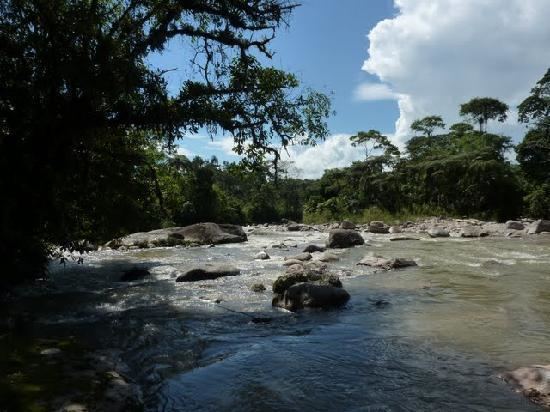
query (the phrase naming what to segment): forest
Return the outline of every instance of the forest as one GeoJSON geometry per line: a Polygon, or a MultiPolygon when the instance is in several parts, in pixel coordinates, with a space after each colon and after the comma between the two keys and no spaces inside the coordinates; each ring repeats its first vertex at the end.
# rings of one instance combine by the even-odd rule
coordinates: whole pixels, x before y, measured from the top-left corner
{"type": "Polygon", "coordinates": [[[5,1],[0,2],[0,217],[0,255],[4,265],[2,285],[43,275],[53,245],[75,250],[83,239],[97,244],[128,233],[206,221],[247,224],[291,220],[310,222],[334,220],[406,219],[428,215],[467,216],[501,220],[522,216],[550,218],[550,69],[518,107],[519,121],[526,125],[526,136],[514,147],[510,138],[491,133],[491,121],[505,121],[510,110],[506,104],[490,97],[475,98],[459,107],[464,122],[447,126],[437,114],[414,121],[407,146],[402,152],[377,130],[359,131],[350,142],[365,152],[365,159],[342,169],[327,170],[319,180],[301,180],[292,175],[292,164],[280,162],[280,151],[291,144],[313,144],[329,135],[326,120],[331,114],[331,101],[325,94],[303,87],[296,76],[269,65],[271,41],[297,5],[283,0],[158,2],[154,1],[5,1]],[[204,128],[214,136],[221,129],[234,137],[236,153],[243,157],[240,163],[220,163],[217,159],[187,158],[176,153],[178,140],[204,128]],[[189,63],[193,73],[175,94],[169,91],[164,71],[147,64],[148,55],[161,52],[175,38],[187,40],[195,51],[189,63]]]}

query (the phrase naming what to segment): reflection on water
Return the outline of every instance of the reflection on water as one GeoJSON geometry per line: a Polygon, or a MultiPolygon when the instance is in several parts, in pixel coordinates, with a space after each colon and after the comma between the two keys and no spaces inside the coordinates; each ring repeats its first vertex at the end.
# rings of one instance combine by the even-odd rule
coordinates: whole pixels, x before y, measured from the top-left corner
{"type": "Polygon", "coordinates": [[[288,313],[271,308],[270,284],[282,271],[283,257],[298,253],[306,243],[323,243],[327,235],[320,233],[266,233],[251,234],[249,243],[196,249],[174,248],[121,252],[96,252],[87,257],[84,266],[52,266],[52,282],[46,288],[28,294],[20,304],[34,311],[43,334],[64,332],[78,336],[94,348],[115,351],[128,366],[132,375],[143,387],[148,411],[192,410],[511,410],[537,410],[495,377],[500,371],[525,365],[550,363],[548,348],[550,333],[550,239],[542,237],[534,239],[453,239],[389,242],[385,236],[365,234],[367,245],[338,252],[341,260],[328,265],[343,276],[342,281],[352,297],[347,307],[339,311],[288,313]],[[194,265],[207,262],[226,263],[242,268],[242,276],[185,284],[174,283],[178,274],[194,265]],[[416,259],[420,267],[399,271],[375,273],[368,268],[354,265],[367,253],[416,259]],[[148,267],[153,274],[152,279],[132,284],[117,283],[122,270],[134,266],[148,267]],[[253,324],[248,316],[233,311],[273,317],[271,324],[253,324]],[[254,262],[252,256],[266,246],[271,260],[254,262]],[[288,250],[272,249],[270,245],[283,242],[299,246],[288,250]],[[252,283],[265,283],[267,293],[250,292],[252,283]],[[372,304],[379,298],[391,303],[381,308],[372,304]]]}

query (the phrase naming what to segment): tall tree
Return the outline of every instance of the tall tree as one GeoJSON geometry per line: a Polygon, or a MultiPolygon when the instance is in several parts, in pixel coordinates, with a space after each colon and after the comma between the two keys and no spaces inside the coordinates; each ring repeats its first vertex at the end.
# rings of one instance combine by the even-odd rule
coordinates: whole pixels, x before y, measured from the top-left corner
{"type": "Polygon", "coordinates": [[[479,131],[482,132],[486,130],[487,121],[495,119],[500,122],[504,122],[507,117],[507,113],[509,109],[508,105],[496,99],[487,97],[479,98],[481,97],[476,97],[465,103],[460,106],[460,115],[471,118],[474,121],[479,124],[479,131]]]}
{"type": "Polygon", "coordinates": [[[351,136],[350,140],[353,147],[363,146],[365,153],[365,160],[368,160],[369,156],[375,151],[382,150],[384,155],[390,156],[391,155],[398,155],[399,151],[397,147],[391,143],[387,136],[381,134],[379,131],[370,129],[368,132],[360,131],[355,135],[351,136]]]}
{"type": "Polygon", "coordinates": [[[428,116],[421,119],[418,119],[413,122],[411,126],[411,129],[416,132],[421,133],[426,136],[431,137],[435,129],[441,129],[445,128],[445,124],[441,116],[435,115],[431,115],[433,116],[428,116]]]}
{"type": "Polygon", "coordinates": [[[112,0],[5,0],[0,3],[0,176],[0,188],[4,201],[0,202],[0,252],[5,274],[33,276],[42,270],[47,245],[101,232],[100,228],[112,226],[111,233],[118,231],[112,211],[125,211],[129,200],[143,191],[151,175],[144,147],[163,145],[169,147],[176,138],[204,127],[212,131],[222,128],[234,137],[236,151],[250,157],[262,157],[269,152],[277,162],[280,146],[288,145],[299,136],[308,136],[303,143],[327,136],[326,118],[331,104],[326,96],[313,91],[299,89],[299,83],[294,75],[260,64],[272,56],[270,44],[278,28],[285,24],[297,4],[286,0],[192,0],[188,1],[112,0]],[[192,75],[183,81],[178,93],[169,93],[164,70],[152,68],[148,61],[150,53],[162,53],[168,43],[179,38],[196,50],[190,62],[192,75]],[[141,169],[149,171],[139,176],[141,169]]]}

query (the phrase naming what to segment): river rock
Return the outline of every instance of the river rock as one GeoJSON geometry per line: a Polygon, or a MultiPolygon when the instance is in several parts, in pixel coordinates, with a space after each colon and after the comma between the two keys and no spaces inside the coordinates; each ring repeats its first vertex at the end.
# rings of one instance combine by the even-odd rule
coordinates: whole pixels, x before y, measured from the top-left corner
{"type": "Polygon", "coordinates": [[[203,245],[206,244],[214,244],[237,243],[247,241],[247,236],[241,226],[236,225],[208,223],[199,223],[181,228],[178,230],[173,232],[171,236],[180,236],[188,242],[195,242],[203,245]]]}
{"type": "Polygon", "coordinates": [[[231,276],[235,276],[240,275],[240,270],[236,268],[223,266],[211,265],[213,266],[207,266],[200,268],[194,268],[189,270],[181,275],[177,277],[176,282],[191,282],[205,280],[209,280],[216,279],[220,277],[231,276]]]}
{"type": "Polygon", "coordinates": [[[312,256],[310,253],[306,252],[296,255],[287,257],[284,258],[285,262],[287,260],[291,260],[306,261],[311,260],[312,256]]]}
{"type": "Polygon", "coordinates": [[[537,220],[531,224],[528,230],[529,235],[530,234],[536,234],[544,232],[550,232],[550,220],[537,220]]]}
{"type": "Polygon", "coordinates": [[[340,221],[339,228],[344,229],[350,229],[352,230],[356,228],[356,225],[352,222],[345,220],[341,222],[340,221]]]}
{"type": "Polygon", "coordinates": [[[523,367],[507,373],[502,376],[506,382],[514,386],[516,390],[526,396],[531,401],[536,404],[549,408],[550,408],[550,365],[535,365],[530,367],[523,367]]]}
{"type": "Polygon", "coordinates": [[[448,230],[443,228],[434,227],[430,229],[427,232],[429,236],[433,238],[444,237],[449,237],[450,235],[449,231],[448,230]]]}
{"type": "Polygon", "coordinates": [[[358,264],[386,270],[397,269],[413,266],[417,266],[417,263],[413,260],[401,258],[395,258],[389,259],[379,256],[372,256],[370,255],[363,258],[358,264]]]}
{"type": "Polygon", "coordinates": [[[385,225],[384,222],[380,221],[372,221],[369,223],[368,230],[371,233],[385,234],[389,233],[389,226],[385,225]]]}
{"type": "Polygon", "coordinates": [[[517,230],[522,230],[524,229],[524,225],[522,222],[516,221],[508,221],[505,223],[505,227],[506,229],[517,230]]]}
{"type": "Polygon", "coordinates": [[[256,283],[251,286],[251,290],[258,293],[263,292],[267,289],[266,288],[262,283],[256,283]]]}
{"type": "Polygon", "coordinates": [[[403,236],[394,236],[396,237],[391,237],[390,236],[389,241],[411,241],[415,240],[416,241],[421,240],[418,238],[403,236]]]}
{"type": "Polygon", "coordinates": [[[344,229],[334,229],[329,232],[329,238],[327,244],[329,248],[346,248],[364,244],[364,240],[360,233],[356,231],[352,230],[344,229]]]}
{"type": "Polygon", "coordinates": [[[135,269],[130,269],[125,271],[119,280],[119,281],[124,282],[130,282],[143,279],[151,275],[151,274],[148,269],[143,269],[133,268],[135,269]]]}
{"type": "Polygon", "coordinates": [[[254,257],[254,259],[261,260],[265,260],[270,259],[270,257],[267,253],[266,251],[259,251],[254,257]]]}
{"type": "Polygon", "coordinates": [[[286,226],[287,230],[291,232],[300,231],[301,231],[303,225],[299,224],[295,222],[289,222],[286,226]]]}
{"type": "Polygon", "coordinates": [[[403,232],[400,226],[394,226],[396,225],[389,227],[389,233],[394,234],[403,232]]]}
{"type": "Polygon", "coordinates": [[[280,307],[292,311],[294,311],[305,308],[325,308],[342,306],[349,300],[350,296],[343,288],[329,285],[308,282],[300,283],[294,284],[287,289],[282,294],[278,294],[273,298],[272,305],[280,307]]]}
{"type": "Polygon", "coordinates": [[[277,278],[274,282],[272,288],[273,292],[277,294],[282,294],[291,286],[297,283],[304,282],[316,282],[321,285],[327,285],[335,287],[342,287],[342,284],[338,276],[324,273],[316,273],[312,271],[296,273],[288,273],[277,278]]]}
{"type": "Polygon", "coordinates": [[[284,263],[283,261],[283,266],[291,266],[297,264],[301,265],[303,262],[303,261],[296,259],[285,259],[284,263]]]}
{"type": "Polygon", "coordinates": [[[304,253],[323,252],[327,249],[325,247],[313,244],[309,244],[311,245],[306,246],[303,251],[304,253]]]}

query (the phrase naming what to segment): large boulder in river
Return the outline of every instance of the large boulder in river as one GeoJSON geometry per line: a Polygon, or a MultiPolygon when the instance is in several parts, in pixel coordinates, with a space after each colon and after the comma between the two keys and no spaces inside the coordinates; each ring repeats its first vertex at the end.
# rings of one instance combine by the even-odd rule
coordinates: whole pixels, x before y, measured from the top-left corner
{"type": "Polygon", "coordinates": [[[550,232],[550,220],[537,220],[531,224],[528,230],[529,235],[530,234],[536,234],[544,232],[550,232]]]}
{"type": "Polygon", "coordinates": [[[334,229],[329,232],[329,237],[327,245],[330,248],[346,248],[364,244],[364,240],[360,233],[356,231],[352,230],[342,229],[334,229]]]}
{"type": "Polygon", "coordinates": [[[181,275],[177,277],[176,282],[191,282],[205,280],[209,280],[216,279],[220,277],[231,276],[235,276],[240,275],[240,270],[236,268],[216,265],[212,265],[199,268],[194,268],[189,270],[181,275]]]}
{"type": "Polygon", "coordinates": [[[273,298],[272,305],[280,307],[292,311],[294,311],[305,308],[325,308],[342,306],[349,300],[350,296],[344,289],[329,285],[307,282],[294,284],[287,289],[282,294],[278,294],[273,298]]]}
{"type": "Polygon", "coordinates": [[[312,255],[308,252],[304,252],[297,255],[292,256],[288,256],[284,258],[285,261],[290,260],[307,261],[312,259],[312,255]]]}
{"type": "Polygon", "coordinates": [[[372,221],[369,223],[368,230],[371,233],[385,234],[389,233],[389,226],[385,225],[384,222],[380,221],[372,221]]]}
{"type": "Polygon", "coordinates": [[[237,243],[247,241],[247,236],[241,226],[236,225],[209,223],[199,223],[184,227],[172,233],[171,237],[178,237],[180,236],[188,242],[191,242],[201,244],[214,244],[237,243]]]}
{"type": "Polygon", "coordinates": [[[522,367],[511,372],[506,373],[502,376],[506,382],[514,386],[516,390],[526,396],[531,401],[536,404],[549,408],[550,408],[550,365],[536,365],[529,367],[522,367]]]}

